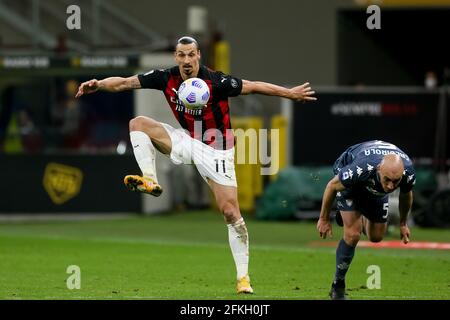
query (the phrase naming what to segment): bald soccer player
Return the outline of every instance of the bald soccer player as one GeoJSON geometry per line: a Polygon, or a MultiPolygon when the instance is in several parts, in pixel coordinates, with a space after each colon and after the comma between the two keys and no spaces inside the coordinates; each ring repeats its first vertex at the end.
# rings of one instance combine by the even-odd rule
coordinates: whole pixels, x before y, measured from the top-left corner
{"type": "Polygon", "coordinates": [[[411,161],[407,154],[391,143],[376,140],[361,143],[350,147],[336,160],[333,169],[335,176],[327,185],[324,192],[321,211],[317,226],[320,237],[324,239],[332,234],[332,227],[330,221],[330,213],[334,200],[337,199],[337,209],[336,220],[337,224],[344,227],[343,237],[340,241],[336,251],[336,271],[330,294],[332,300],[341,300],[346,298],[345,287],[345,276],[353,258],[356,246],[360,238],[361,232],[365,233],[371,242],[381,242],[386,231],[389,209],[388,194],[399,188],[400,237],[405,244],[409,242],[410,233],[407,223],[408,214],[412,206],[413,198],[412,189],[415,183],[415,172],[411,161]]]}

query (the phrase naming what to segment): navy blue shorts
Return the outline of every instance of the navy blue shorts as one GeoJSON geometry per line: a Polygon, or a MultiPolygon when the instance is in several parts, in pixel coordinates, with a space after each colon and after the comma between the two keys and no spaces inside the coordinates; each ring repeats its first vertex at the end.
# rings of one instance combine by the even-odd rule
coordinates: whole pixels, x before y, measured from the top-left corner
{"type": "Polygon", "coordinates": [[[342,212],[343,211],[358,211],[363,215],[370,221],[376,223],[383,223],[387,222],[388,217],[389,197],[388,195],[379,198],[364,196],[352,195],[351,191],[346,190],[338,192],[336,197],[337,205],[337,209],[342,212]]]}

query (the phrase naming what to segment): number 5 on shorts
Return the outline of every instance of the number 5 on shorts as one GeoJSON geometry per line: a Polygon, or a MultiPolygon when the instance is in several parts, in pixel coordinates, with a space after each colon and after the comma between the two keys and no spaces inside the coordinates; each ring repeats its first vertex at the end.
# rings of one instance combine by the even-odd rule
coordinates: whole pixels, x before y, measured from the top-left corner
{"type": "Polygon", "coordinates": [[[386,219],[388,217],[389,211],[389,203],[387,202],[383,204],[383,210],[386,212],[385,215],[382,216],[383,219],[386,219]]]}

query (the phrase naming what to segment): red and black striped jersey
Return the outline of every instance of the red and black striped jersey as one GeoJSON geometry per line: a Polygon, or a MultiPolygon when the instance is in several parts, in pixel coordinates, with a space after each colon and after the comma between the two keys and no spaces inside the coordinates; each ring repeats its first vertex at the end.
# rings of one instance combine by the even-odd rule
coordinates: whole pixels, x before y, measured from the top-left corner
{"type": "Polygon", "coordinates": [[[242,90],[242,80],[226,74],[216,71],[210,69],[201,65],[197,77],[202,79],[208,84],[210,91],[210,98],[205,108],[197,110],[193,110],[186,108],[179,100],[176,92],[183,81],[178,66],[170,68],[163,70],[153,70],[143,74],[139,74],[138,77],[142,88],[157,89],[163,92],[172,111],[182,128],[188,131],[191,137],[220,150],[231,149],[234,145],[234,136],[231,129],[231,124],[228,98],[239,95],[242,90]]]}

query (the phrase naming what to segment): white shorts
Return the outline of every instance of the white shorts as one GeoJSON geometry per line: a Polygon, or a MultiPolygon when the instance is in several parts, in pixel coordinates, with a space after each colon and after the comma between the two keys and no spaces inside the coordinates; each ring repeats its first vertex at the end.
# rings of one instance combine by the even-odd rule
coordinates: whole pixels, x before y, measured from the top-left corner
{"type": "Polygon", "coordinates": [[[237,183],[236,178],[234,162],[234,148],[226,150],[218,150],[211,147],[198,140],[194,139],[183,129],[176,129],[166,123],[161,123],[171,138],[172,146],[172,150],[170,156],[171,161],[175,164],[194,164],[202,177],[208,184],[208,179],[213,181],[221,185],[237,187],[237,183]]]}

